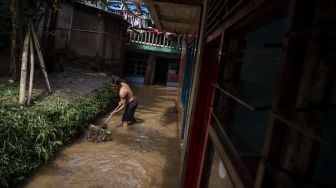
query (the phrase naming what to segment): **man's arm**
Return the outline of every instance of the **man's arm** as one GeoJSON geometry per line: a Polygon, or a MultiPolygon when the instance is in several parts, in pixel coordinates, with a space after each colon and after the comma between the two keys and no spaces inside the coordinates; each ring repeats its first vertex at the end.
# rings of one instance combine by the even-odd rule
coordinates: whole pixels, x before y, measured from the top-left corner
{"type": "Polygon", "coordinates": [[[127,92],[123,90],[121,90],[119,94],[120,96],[120,100],[119,104],[117,108],[113,113],[115,114],[122,110],[126,107],[126,98],[127,92]]]}

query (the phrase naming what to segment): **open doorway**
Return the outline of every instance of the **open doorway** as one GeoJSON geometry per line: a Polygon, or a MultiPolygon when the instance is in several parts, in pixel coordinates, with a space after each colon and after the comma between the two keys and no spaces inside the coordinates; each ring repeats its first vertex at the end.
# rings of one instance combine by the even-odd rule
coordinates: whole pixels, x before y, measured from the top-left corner
{"type": "Polygon", "coordinates": [[[165,85],[167,84],[167,76],[169,60],[164,58],[158,58],[155,65],[154,82],[154,84],[165,85]]]}

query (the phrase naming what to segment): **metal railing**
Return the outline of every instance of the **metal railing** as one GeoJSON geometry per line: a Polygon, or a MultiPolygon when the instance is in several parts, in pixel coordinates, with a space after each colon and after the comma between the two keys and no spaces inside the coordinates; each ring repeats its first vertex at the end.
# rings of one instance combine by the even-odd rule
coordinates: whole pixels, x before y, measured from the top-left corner
{"type": "Polygon", "coordinates": [[[158,34],[152,31],[139,32],[131,31],[129,33],[129,38],[131,43],[143,44],[146,45],[160,47],[168,48],[181,49],[181,42],[182,36],[170,37],[169,37],[163,33],[162,34],[158,34]]]}
{"type": "Polygon", "coordinates": [[[83,1],[82,3],[86,5],[110,12],[114,14],[122,16],[124,20],[125,20],[129,23],[130,23],[133,28],[144,28],[149,29],[152,27],[153,23],[153,21],[150,14],[145,12],[141,12],[141,14],[138,14],[134,12],[130,13],[129,11],[125,10],[114,10],[110,8],[107,6],[101,6],[100,4],[91,2],[92,1],[83,1]]]}
{"type": "Polygon", "coordinates": [[[127,11],[119,11],[110,9],[108,11],[114,14],[116,14],[122,16],[124,20],[125,20],[130,24],[132,28],[139,28],[151,29],[153,26],[153,21],[149,13],[142,13],[142,15],[131,14],[126,12],[127,11]]]}

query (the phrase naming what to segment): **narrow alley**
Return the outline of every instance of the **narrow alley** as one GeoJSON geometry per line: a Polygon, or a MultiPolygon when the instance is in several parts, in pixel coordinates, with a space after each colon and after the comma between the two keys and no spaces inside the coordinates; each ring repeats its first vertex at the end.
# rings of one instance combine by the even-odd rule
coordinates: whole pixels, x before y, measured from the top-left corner
{"type": "MultiPolygon", "coordinates": [[[[174,97],[176,97],[176,88],[157,86],[143,86],[141,87],[133,87],[134,92],[139,102],[139,105],[135,115],[139,122],[129,126],[127,130],[121,127],[120,114],[112,118],[108,125],[108,129],[112,131],[112,141],[98,143],[87,141],[84,136],[80,139],[60,150],[51,162],[37,170],[37,175],[27,180],[25,187],[29,188],[40,187],[58,188],[65,187],[159,187],[178,187],[178,178],[180,158],[179,140],[174,97]]],[[[96,124],[101,124],[109,114],[97,120],[96,124]]]]}
{"type": "Polygon", "coordinates": [[[336,52],[336,0],[96,0],[7,0],[0,3],[0,188],[20,187],[33,188],[191,188],[303,188],[336,188],[336,52]]]}

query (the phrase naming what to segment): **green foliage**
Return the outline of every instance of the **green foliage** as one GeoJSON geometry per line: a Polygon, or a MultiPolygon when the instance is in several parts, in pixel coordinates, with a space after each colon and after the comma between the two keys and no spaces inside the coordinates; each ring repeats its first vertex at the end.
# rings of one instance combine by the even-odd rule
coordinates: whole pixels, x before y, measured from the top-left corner
{"type": "Polygon", "coordinates": [[[74,104],[72,105],[67,101],[54,96],[49,96],[38,101],[33,101],[33,105],[20,110],[17,105],[18,93],[17,87],[0,85],[0,138],[2,138],[0,142],[0,187],[6,187],[15,185],[26,177],[32,170],[37,168],[41,164],[52,158],[58,148],[66,143],[69,143],[74,136],[79,134],[88,124],[94,120],[97,115],[108,103],[113,102],[115,94],[109,85],[105,84],[104,86],[97,90],[96,94],[90,96],[80,97],[73,95],[74,104]]]}

